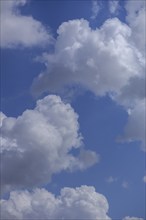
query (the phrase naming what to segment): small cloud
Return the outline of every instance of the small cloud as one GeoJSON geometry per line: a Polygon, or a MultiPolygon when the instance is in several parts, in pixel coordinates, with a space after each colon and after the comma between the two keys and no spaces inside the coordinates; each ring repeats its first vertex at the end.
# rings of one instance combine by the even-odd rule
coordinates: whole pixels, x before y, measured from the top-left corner
{"type": "Polygon", "coordinates": [[[122,220],[145,220],[143,218],[135,217],[131,217],[127,216],[122,220]]]}
{"type": "Polygon", "coordinates": [[[111,14],[118,14],[119,8],[119,1],[117,0],[110,0],[109,3],[109,10],[111,14]]]}
{"type": "Polygon", "coordinates": [[[143,182],[146,183],[146,174],[143,178],[143,182]]]}
{"type": "Polygon", "coordinates": [[[126,189],[130,186],[129,185],[127,181],[123,181],[122,183],[122,187],[126,189]]]}
{"type": "Polygon", "coordinates": [[[105,180],[109,183],[112,183],[117,181],[117,178],[110,176],[105,180]]]}
{"type": "Polygon", "coordinates": [[[99,1],[94,1],[96,0],[92,1],[92,7],[91,11],[92,9],[92,14],[90,18],[93,20],[95,20],[98,14],[101,9],[101,5],[99,1]]]}

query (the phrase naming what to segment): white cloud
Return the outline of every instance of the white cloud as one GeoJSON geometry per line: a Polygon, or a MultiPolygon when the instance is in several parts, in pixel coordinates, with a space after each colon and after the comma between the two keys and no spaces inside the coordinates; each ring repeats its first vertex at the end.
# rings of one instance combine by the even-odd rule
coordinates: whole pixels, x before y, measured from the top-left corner
{"type": "Polygon", "coordinates": [[[117,0],[110,0],[109,3],[109,10],[111,14],[117,14],[119,9],[119,1],[117,0]]]}
{"type": "Polygon", "coordinates": [[[133,217],[126,216],[123,220],[143,220],[143,218],[133,217]]]}
{"type": "Polygon", "coordinates": [[[11,192],[9,200],[2,200],[1,205],[2,217],[6,219],[47,219],[110,219],[107,214],[109,208],[108,203],[106,199],[103,195],[96,192],[94,187],[86,186],[83,186],[75,188],[70,188],[66,187],[62,189],[60,195],[56,197],[45,189],[36,189],[31,192],[26,191],[15,191],[11,192]]]}
{"type": "Polygon", "coordinates": [[[131,77],[139,77],[143,74],[144,66],[144,62],[140,61],[140,56],[136,49],[130,44],[129,39],[131,32],[130,28],[125,24],[121,23],[117,18],[113,18],[106,21],[100,29],[92,30],[89,26],[89,22],[83,19],[64,22],[58,29],[58,36],[55,47],[55,53],[52,55],[44,55],[44,61],[48,68],[45,73],[42,73],[34,82],[33,88],[36,93],[40,93],[47,90],[55,90],[61,88],[66,84],[79,83],[83,85],[86,88],[92,91],[97,95],[105,95],[107,92],[112,93],[119,93],[123,86],[127,85],[128,81],[131,77]]]}
{"type": "MultiPolygon", "coordinates": [[[[86,89],[91,91],[98,96],[103,96],[108,93],[118,104],[123,105],[126,111],[130,108],[132,112],[131,118],[134,114],[137,103],[142,102],[145,96],[145,57],[142,50],[133,43],[133,29],[116,18],[106,20],[104,24],[101,27],[94,30],[90,28],[88,21],[82,19],[65,22],[58,28],[58,37],[56,41],[54,54],[44,54],[40,59],[40,61],[45,63],[46,67],[46,71],[42,73],[33,81],[32,91],[36,96],[47,91],[59,91],[66,86],[74,84],[81,85],[86,89]]],[[[143,125],[138,132],[135,128],[135,137],[129,136],[129,140],[135,140],[137,138],[143,141],[143,125]]],[[[127,134],[132,135],[133,127],[131,131],[127,128],[126,129],[127,134]]],[[[144,105],[142,105],[141,111],[144,112],[144,105]]],[[[143,120],[143,113],[140,118],[143,120]]],[[[129,121],[134,119],[129,118],[129,121]]],[[[128,124],[127,127],[131,127],[128,124]]]]}
{"type": "Polygon", "coordinates": [[[17,118],[7,117],[3,115],[3,119],[1,129],[1,161],[2,167],[1,171],[2,185],[3,190],[5,191],[21,187],[32,187],[47,183],[51,178],[52,174],[57,173],[63,170],[68,170],[72,171],[78,169],[82,170],[95,164],[99,159],[98,155],[94,152],[83,148],[82,138],[79,132],[78,116],[69,104],[66,104],[61,101],[60,97],[54,95],[50,95],[38,101],[36,107],[32,110],[25,110],[22,115],[17,118]],[[79,155],[75,157],[70,151],[73,149],[79,149],[79,155]]]}
{"type": "Polygon", "coordinates": [[[25,5],[27,1],[26,0],[22,0],[16,1],[18,0],[14,0],[12,1],[2,1],[0,2],[1,6],[1,41],[0,43],[1,47],[8,48],[12,48],[20,46],[26,47],[37,46],[43,46],[47,44],[52,42],[52,38],[49,32],[51,32],[45,28],[40,22],[36,20],[31,16],[25,16],[21,14],[20,10],[19,10],[21,6],[25,5]]]}
{"type": "Polygon", "coordinates": [[[101,2],[99,1],[93,0],[92,3],[92,10],[91,8],[92,12],[91,19],[95,20],[97,17],[99,13],[99,10],[100,12],[102,5],[101,7],[101,2]]]}

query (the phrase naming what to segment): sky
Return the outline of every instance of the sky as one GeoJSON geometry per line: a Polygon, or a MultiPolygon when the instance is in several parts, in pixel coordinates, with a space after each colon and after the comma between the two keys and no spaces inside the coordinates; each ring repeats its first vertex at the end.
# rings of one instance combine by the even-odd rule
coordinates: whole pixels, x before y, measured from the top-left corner
{"type": "Polygon", "coordinates": [[[1,60],[1,143],[0,171],[1,179],[1,219],[90,219],[103,220],[107,219],[118,220],[145,220],[145,196],[146,172],[145,153],[146,149],[145,138],[145,42],[145,16],[146,6],[144,0],[92,0],[1,0],[1,32],[0,38],[1,60]]]}

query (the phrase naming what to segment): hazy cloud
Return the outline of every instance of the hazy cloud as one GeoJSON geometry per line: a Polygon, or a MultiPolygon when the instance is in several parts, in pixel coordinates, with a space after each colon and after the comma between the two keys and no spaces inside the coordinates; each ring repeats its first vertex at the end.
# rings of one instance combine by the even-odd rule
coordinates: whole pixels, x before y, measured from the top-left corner
{"type": "Polygon", "coordinates": [[[146,174],[143,178],[144,183],[146,183],[146,174]]]}
{"type": "Polygon", "coordinates": [[[97,18],[98,14],[102,7],[101,4],[102,3],[98,0],[99,1],[94,0],[92,2],[92,10],[91,8],[92,12],[91,19],[93,19],[93,20],[97,18]]]}
{"type": "Polygon", "coordinates": [[[110,0],[109,3],[109,10],[111,14],[117,14],[119,9],[119,1],[117,0],[110,0]]]}
{"type": "Polygon", "coordinates": [[[145,220],[143,218],[133,217],[126,216],[123,220],[145,220]]]}
{"type": "Polygon", "coordinates": [[[123,181],[122,183],[122,187],[126,189],[129,187],[129,183],[127,181],[123,181]]]}
{"type": "Polygon", "coordinates": [[[118,179],[115,177],[110,176],[105,180],[109,183],[117,182],[118,179]]]}

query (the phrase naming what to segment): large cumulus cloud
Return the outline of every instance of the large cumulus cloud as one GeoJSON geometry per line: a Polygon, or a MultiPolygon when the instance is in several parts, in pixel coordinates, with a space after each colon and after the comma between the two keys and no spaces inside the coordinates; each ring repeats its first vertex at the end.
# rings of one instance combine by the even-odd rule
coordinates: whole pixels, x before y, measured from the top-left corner
{"type": "MultiPolygon", "coordinates": [[[[100,28],[92,29],[91,28],[88,21],[84,19],[71,20],[61,24],[57,31],[58,35],[55,46],[54,53],[49,54],[45,53],[42,57],[37,59],[46,64],[46,71],[41,73],[33,82],[32,91],[36,96],[47,91],[60,91],[67,85],[81,85],[86,89],[91,91],[98,96],[102,96],[109,94],[111,98],[124,107],[127,112],[132,112],[128,122],[127,128],[124,128],[127,132],[126,136],[130,135],[129,139],[134,140],[138,138],[144,142],[143,130],[139,136],[138,129],[134,131],[129,131],[130,126],[132,129],[131,120],[136,121],[134,118],[135,112],[140,111],[145,112],[145,106],[140,104],[145,102],[145,54],[143,49],[145,44],[144,29],[145,31],[144,21],[143,17],[145,16],[145,6],[143,1],[134,3],[128,0],[125,5],[127,12],[126,18],[127,24],[122,22],[117,18],[107,19],[100,28]],[[142,109],[137,110],[137,105],[142,107],[142,109]],[[131,137],[135,134],[135,138],[131,137]]],[[[144,119],[142,113],[140,121],[144,119]]],[[[143,121],[142,126],[139,130],[143,129],[143,121]]]]}
{"type": "Polygon", "coordinates": [[[54,95],[50,95],[38,101],[36,107],[32,110],[25,110],[22,115],[17,118],[7,117],[3,114],[1,114],[2,123],[1,128],[1,179],[2,189],[7,190],[21,187],[34,187],[49,182],[53,173],[57,173],[63,170],[68,170],[72,171],[78,169],[82,170],[96,163],[99,159],[95,152],[89,150],[85,150],[83,146],[82,137],[79,131],[78,116],[69,104],[66,104],[61,101],[60,97],[54,95]],[[73,149],[81,148],[77,157],[73,156],[70,151],[73,149]]]}
{"type": "Polygon", "coordinates": [[[11,192],[9,200],[2,200],[1,203],[2,217],[5,219],[98,219],[96,220],[103,219],[110,219],[107,214],[109,207],[108,203],[106,199],[103,195],[96,192],[94,187],[86,186],[83,186],[75,188],[70,188],[66,187],[62,189],[60,195],[56,197],[45,189],[39,189],[37,188],[30,192],[26,190],[24,191],[15,191],[11,192]]]}
{"type": "Polygon", "coordinates": [[[143,72],[144,64],[143,58],[134,46],[130,45],[129,38],[131,35],[131,29],[125,24],[116,18],[106,20],[100,29],[92,30],[89,25],[88,21],[83,19],[65,22],[58,28],[58,37],[56,42],[54,54],[44,54],[44,61],[47,66],[46,72],[40,74],[38,78],[34,80],[34,92],[39,93],[46,91],[50,91],[58,89],[64,85],[75,83],[79,83],[92,91],[97,95],[105,95],[107,92],[112,93],[119,93],[121,88],[126,85],[131,77],[141,76],[143,72]]]}
{"type": "MultiPolygon", "coordinates": [[[[2,219],[17,219],[21,220],[26,219],[93,219],[97,220],[104,219],[111,219],[108,214],[109,206],[107,199],[103,195],[96,192],[94,187],[84,185],[80,187],[72,188],[66,187],[61,189],[60,195],[56,196],[52,193],[43,188],[36,188],[31,191],[26,190],[12,191],[8,199],[4,199],[0,201],[1,209],[1,215],[2,219]]],[[[123,220],[143,220],[143,218],[126,216],[123,220]]]]}

